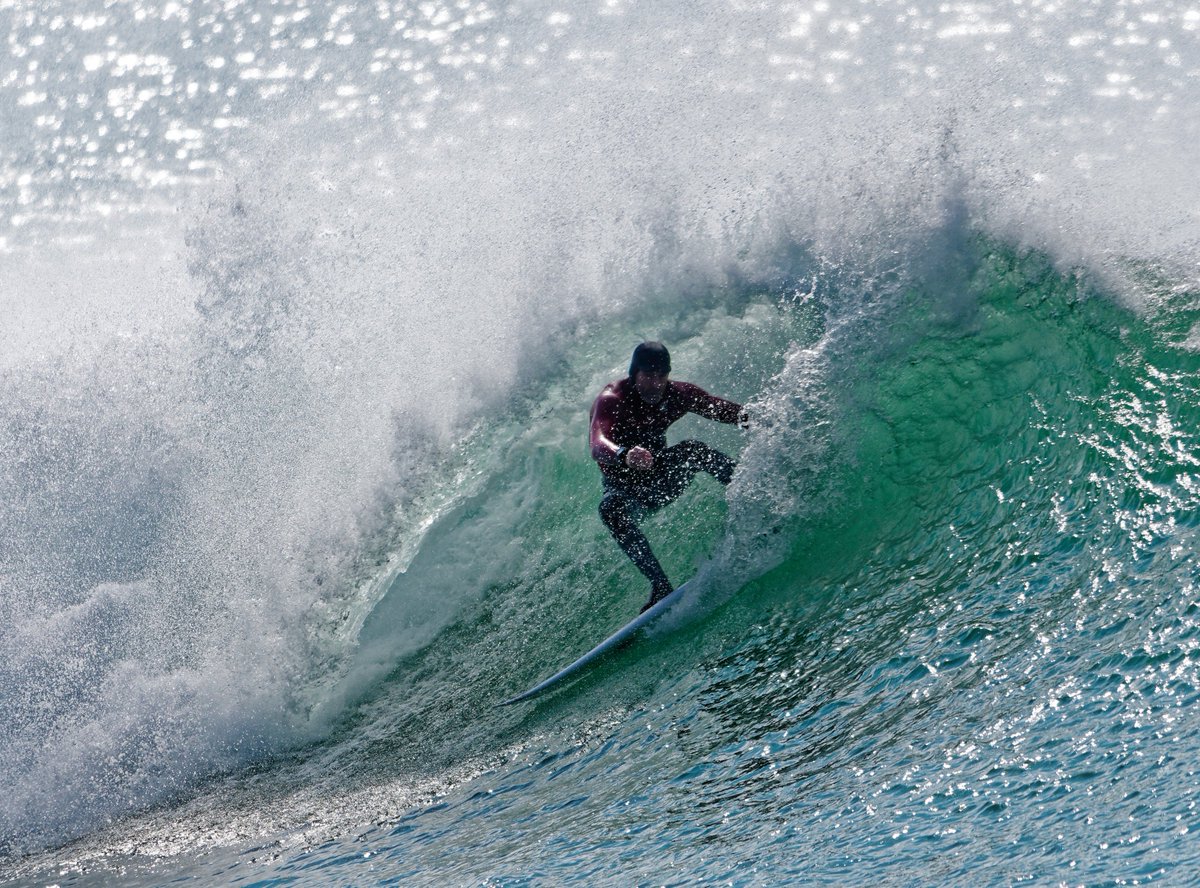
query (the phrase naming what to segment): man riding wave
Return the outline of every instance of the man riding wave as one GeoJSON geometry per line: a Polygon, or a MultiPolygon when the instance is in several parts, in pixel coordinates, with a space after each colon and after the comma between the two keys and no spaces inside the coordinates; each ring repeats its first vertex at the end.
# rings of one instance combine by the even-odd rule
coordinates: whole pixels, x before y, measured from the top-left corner
{"type": "Polygon", "coordinates": [[[694,384],[669,380],[671,367],[669,352],[661,342],[643,342],[634,350],[627,377],[606,386],[592,405],[590,421],[590,448],[603,476],[604,492],[599,508],[600,516],[624,552],[651,583],[651,594],[643,612],[674,589],[637,523],[643,517],[677,499],[698,472],[704,471],[728,486],[737,463],[724,454],[697,440],[686,440],[669,448],[666,443],[666,428],[689,412],[724,423],[746,425],[746,415],[741,405],[711,395],[694,384]]]}

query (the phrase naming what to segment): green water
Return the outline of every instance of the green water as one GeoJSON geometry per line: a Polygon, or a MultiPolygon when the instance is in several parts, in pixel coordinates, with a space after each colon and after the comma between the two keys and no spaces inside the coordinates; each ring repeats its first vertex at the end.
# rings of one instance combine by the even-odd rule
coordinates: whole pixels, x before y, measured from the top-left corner
{"type": "MultiPolygon", "coordinates": [[[[1176,885],[1192,869],[1200,632],[1195,544],[1200,357],[1186,343],[1196,316],[1194,295],[1144,280],[1162,304],[1138,314],[1043,260],[979,242],[954,298],[911,285],[794,300],[781,288],[723,292],[687,311],[582,329],[563,357],[462,444],[446,473],[458,491],[365,623],[361,658],[342,672],[358,699],[329,738],[253,775],[231,775],[188,805],[143,818],[133,832],[143,844],[230,823],[258,840],[191,860],[177,874],[244,882],[455,884],[830,883],[932,884],[1159,880],[1176,885]],[[707,593],[687,611],[550,695],[508,710],[494,704],[555,671],[633,615],[646,590],[597,520],[599,480],[583,443],[589,397],[619,369],[631,331],[655,323],[672,344],[676,375],[751,404],[758,420],[748,434],[689,418],[672,437],[699,436],[740,456],[740,472],[726,492],[705,477],[646,527],[673,577],[700,571],[707,593]]],[[[176,870],[133,855],[133,874],[153,882],[176,870]]]]}

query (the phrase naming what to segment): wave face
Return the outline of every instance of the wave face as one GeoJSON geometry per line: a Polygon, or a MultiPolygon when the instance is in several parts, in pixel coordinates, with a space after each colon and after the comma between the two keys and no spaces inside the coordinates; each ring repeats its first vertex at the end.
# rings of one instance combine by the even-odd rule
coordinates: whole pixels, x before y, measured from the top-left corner
{"type": "Polygon", "coordinates": [[[232,866],[316,881],[649,880],[670,867],[680,881],[925,878],[1150,879],[1195,864],[1187,836],[1197,747],[1195,642],[1200,188],[1194,173],[1200,18],[1185,5],[1040,7],[700,3],[676,7],[376,3],[362,8],[280,1],[208,9],[130,5],[3,8],[17,67],[0,78],[1,151],[0,490],[0,854],[20,874],[226,877],[232,866]],[[490,706],[551,673],[633,614],[646,589],[599,524],[597,475],[583,445],[588,404],[644,337],[670,344],[677,376],[749,404],[756,421],[747,434],[689,419],[675,429],[739,455],[739,472],[726,492],[703,479],[646,527],[671,576],[701,575],[701,594],[661,630],[544,701],[513,711],[490,706]]]}

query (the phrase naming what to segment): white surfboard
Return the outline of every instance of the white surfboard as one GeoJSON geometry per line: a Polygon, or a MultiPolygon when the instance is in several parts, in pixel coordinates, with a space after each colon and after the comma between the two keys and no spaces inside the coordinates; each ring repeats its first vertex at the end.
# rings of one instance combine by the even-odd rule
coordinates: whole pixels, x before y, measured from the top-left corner
{"type": "Polygon", "coordinates": [[[650,608],[635,618],[584,655],[558,672],[523,693],[506,700],[497,705],[506,706],[532,698],[581,670],[659,617],[680,600],[692,581],[688,581],[670,593],[650,608]]]}

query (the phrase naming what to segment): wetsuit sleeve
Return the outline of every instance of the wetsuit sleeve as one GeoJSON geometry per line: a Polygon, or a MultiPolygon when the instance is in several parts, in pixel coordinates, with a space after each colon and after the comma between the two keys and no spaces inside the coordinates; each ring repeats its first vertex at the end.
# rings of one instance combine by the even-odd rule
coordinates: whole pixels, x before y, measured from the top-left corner
{"type": "Polygon", "coordinates": [[[596,399],[591,412],[589,438],[592,458],[599,463],[607,465],[617,465],[621,463],[620,447],[610,438],[615,421],[614,415],[616,398],[611,392],[605,391],[596,399]]]}
{"type": "Polygon", "coordinates": [[[743,405],[711,395],[702,389],[690,383],[676,383],[683,402],[688,411],[719,422],[730,424],[745,424],[746,417],[743,405]]]}

